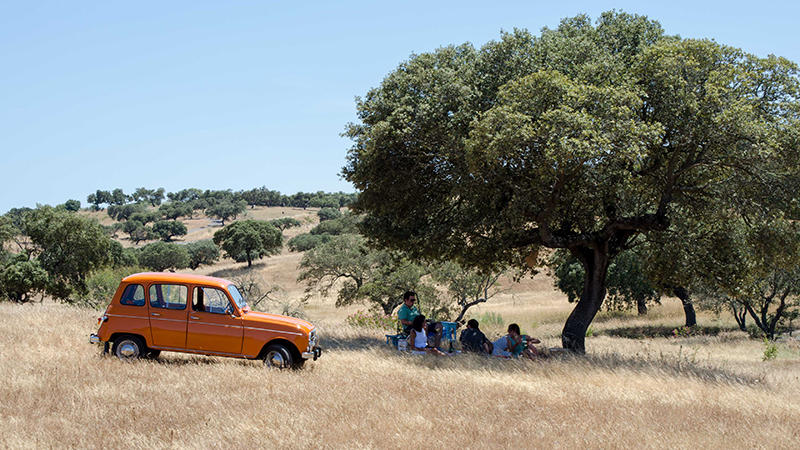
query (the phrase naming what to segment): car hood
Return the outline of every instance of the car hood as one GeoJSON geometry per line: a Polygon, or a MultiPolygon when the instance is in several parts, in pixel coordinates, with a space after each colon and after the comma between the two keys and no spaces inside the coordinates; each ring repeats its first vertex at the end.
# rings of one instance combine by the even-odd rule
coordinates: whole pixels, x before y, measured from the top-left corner
{"type": "Polygon", "coordinates": [[[261,312],[249,311],[242,317],[251,325],[255,326],[264,325],[284,325],[293,328],[299,327],[307,333],[314,329],[314,325],[307,321],[293,317],[261,312]]]}

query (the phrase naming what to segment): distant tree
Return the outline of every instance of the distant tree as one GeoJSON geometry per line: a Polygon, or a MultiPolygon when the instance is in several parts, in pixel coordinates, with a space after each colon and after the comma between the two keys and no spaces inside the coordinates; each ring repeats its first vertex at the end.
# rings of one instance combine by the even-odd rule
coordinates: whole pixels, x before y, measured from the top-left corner
{"type": "Polygon", "coordinates": [[[285,218],[274,219],[268,222],[277,228],[282,231],[284,231],[289,228],[301,226],[301,223],[296,219],[289,217],[283,217],[285,218]]]}
{"type": "Polygon", "coordinates": [[[120,221],[128,220],[132,215],[136,213],[145,211],[145,206],[141,204],[135,203],[129,204],[122,204],[124,205],[111,204],[107,209],[107,213],[111,218],[115,220],[120,221]]]}
{"type": "Polygon", "coordinates": [[[165,188],[158,188],[154,190],[151,190],[149,196],[148,194],[147,200],[151,206],[155,207],[161,204],[165,197],[165,188]]]}
{"type": "Polygon", "coordinates": [[[181,217],[186,217],[188,218],[192,216],[193,209],[190,203],[179,201],[172,201],[160,205],[158,211],[166,219],[174,220],[181,217]]]}
{"type": "Polygon", "coordinates": [[[137,244],[142,241],[145,241],[155,239],[156,237],[151,227],[147,226],[136,220],[127,220],[122,227],[123,231],[129,235],[131,241],[137,244]]]}
{"type": "Polygon", "coordinates": [[[225,220],[235,219],[238,215],[243,213],[246,209],[246,203],[243,201],[232,201],[222,200],[206,208],[206,213],[208,216],[220,219],[223,226],[225,226],[225,220]]]}
{"type": "MultiPolygon", "coordinates": [[[[635,306],[639,315],[647,315],[647,303],[652,302],[660,303],[660,293],[647,277],[643,268],[640,256],[632,250],[628,250],[619,254],[609,265],[607,277],[607,296],[603,307],[610,311],[627,310],[635,306]]],[[[584,269],[579,260],[565,251],[555,251],[548,263],[552,271],[555,287],[567,295],[569,303],[579,301],[583,289],[585,274],[584,269]]]]}
{"type": "Polygon", "coordinates": [[[138,265],[138,251],[133,248],[124,248],[118,241],[112,241],[110,252],[111,258],[111,265],[114,267],[133,267],[138,265]]]}
{"type": "Polygon", "coordinates": [[[219,249],[215,243],[212,240],[208,239],[190,243],[185,246],[189,254],[189,268],[196,270],[201,265],[213,265],[219,258],[220,254],[219,249]]]}
{"type": "Polygon", "coordinates": [[[329,241],[333,238],[333,235],[326,234],[314,235],[307,233],[303,233],[292,238],[286,243],[291,252],[304,252],[309,250],[329,241]]]}
{"type": "MultiPolygon", "coordinates": [[[[297,281],[306,282],[306,293],[318,292],[325,297],[334,289],[338,291],[336,303],[337,307],[363,302],[389,316],[402,301],[402,293],[409,289],[417,292],[420,298],[428,300],[428,304],[438,306],[434,300],[436,296],[434,287],[422,279],[428,272],[427,267],[416,263],[398,254],[370,249],[366,244],[366,240],[362,236],[350,234],[332,237],[330,241],[320,245],[306,252],[299,266],[300,274],[297,281]]],[[[423,308],[423,312],[430,314],[434,308],[423,308]]]]}
{"type": "Polygon", "coordinates": [[[139,264],[146,268],[155,271],[164,271],[170,269],[182,269],[188,267],[190,261],[189,254],[185,246],[158,241],[153,243],[148,244],[141,248],[138,255],[139,264]]]}
{"type": "MultiPolygon", "coordinates": [[[[463,322],[466,312],[472,307],[486,302],[500,291],[496,285],[503,272],[484,272],[464,268],[453,262],[444,262],[434,266],[432,272],[434,281],[445,288],[450,301],[455,304],[458,315],[450,321],[457,322],[463,322]]],[[[449,307],[442,310],[448,311],[449,307]]]]}
{"type": "Polygon", "coordinates": [[[93,205],[93,210],[102,210],[100,205],[105,204],[110,204],[112,200],[111,194],[109,191],[97,190],[94,194],[90,194],[87,198],[87,202],[93,205]]]}
{"type": "Polygon", "coordinates": [[[187,235],[188,230],[184,223],[179,221],[163,220],[155,223],[152,228],[153,232],[160,237],[163,241],[168,242],[174,237],[187,235]]]}
{"type": "MultiPolygon", "coordinates": [[[[155,222],[159,221],[162,217],[160,210],[149,210],[141,209],[131,214],[128,218],[129,221],[137,221],[145,225],[155,222]]],[[[122,207],[125,208],[125,206],[122,207]]]]}
{"type": "Polygon", "coordinates": [[[50,207],[39,207],[25,215],[22,231],[30,240],[35,249],[28,256],[37,258],[40,265],[48,274],[48,284],[46,291],[55,298],[67,300],[73,292],[83,292],[86,288],[85,282],[87,275],[96,269],[111,263],[112,241],[99,224],[88,218],[66,212],[58,211],[50,207]]]}
{"type": "MultiPolygon", "coordinates": [[[[337,207],[324,207],[319,210],[317,214],[321,222],[323,221],[335,219],[340,218],[342,214],[337,207]]],[[[338,206],[338,201],[337,204],[338,206]]]]}
{"type": "Polygon", "coordinates": [[[318,225],[311,229],[310,233],[315,235],[324,234],[334,235],[347,234],[358,234],[358,224],[361,219],[358,215],[346,214],[338,218],[324,221],[319,223],[318,225]]]}
{"type": "Polygon", "coordinates": [[[125,204],[129,201],[131,197],[125,194],[122,189],[117,188],[112,191],[110,195],[110,199],[109,203],[120,206],[125,204]]]}
{"type": "Polygon", "coordinates": [[[266,221],[244,220],[226,226],[214,234],[213,242],[224,250],[227,256],[238,262],[247,262],[250,268],[254,259],[259,259],[265,256],[279,253],[282,246],[282,232],[266,221]]]}
{"type": "Polygon", "coordinates": [[[167,193],[167,197],[170,201],[175,202],[189,202],[201,198],[203,193],[201,190],[194,188],[189,188],[173,193],[167,193]]]}
{"type": "Polygon", "coordinates": [[[41,266],[36,258],[28,259],[26,255],[19,254],[5,265],[0,266],[0,296],[5,296],[10,300],[17,303],[25,303],[29,301],[33,293],[42,292],[46,289],[48,282],[48,273],[41,266]]]}
{"type": "Polygon", "coordinates": [[[68,211],[73,212],[79,211],[81,206],[81,204],[79,200],[75,200],[71,199],[67,200],[64,204],[64,208],[68,211]]]}
{"type": "Polygon", "coordinates": [[[143,187],[138,187],[129,197],[135,202],[139,203],[143,202],[147,200],[151,192],[150,190],[143,187]]]}

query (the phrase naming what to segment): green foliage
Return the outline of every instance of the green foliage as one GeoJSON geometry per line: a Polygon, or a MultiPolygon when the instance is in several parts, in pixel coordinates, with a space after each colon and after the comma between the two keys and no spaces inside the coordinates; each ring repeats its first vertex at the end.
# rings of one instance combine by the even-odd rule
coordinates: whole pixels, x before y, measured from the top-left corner
{"type": "Polygon", "coordinates": [[[458,315],[453,321],[460,322],[469,308],[487,301],[497,293],[496,284],[503,271],[487,272],[467,269],[454,262],[445,262],[432,266],[432,276],[435,281],[446,289],[446,298],[460,310],[458,315]]]}
{"type": "Polygon", "coordinates": [[[764,350],[763,354],[762,361],[767,361],[772,360],[776,358],[778,353],[778,349],[777,344],[773,341],[765,337],[763,340],[764,344],[764,350]]]}
{"type": "Polygon", "coordinates": [[[298,252],[305,252],[331,240],[333,236],[328,234],[312,235],[314,234],[304,233],[291,238],[288,242],[288,247],[291,251],[298,252]]]}
{"type": "Polygon", "coordinates": [[[261,258],[265,256],[276,254],[280,251],[283,241],[282,232],[266,221],[244,220],[229,225],[216,232],[213,239],[215,244],[219,245],[225,252],[227,256],[238,262],[247,261],[249,268],[252,264],[252,260],[261,258]]]}
{"type": "Polygon", "coordinates": [[[109,203],[114,205],[121,206],[126,204],[132,198],[125,194],[121,188],[117,188],[112,190],[110,194],[109,203]]]}
{"type": "Polygon", "coordinates": [[[353,209],[367,214],[362,229],[368,238],[388,248],[408,252],[411,256],[460,261],[464,266],[491,267],[499,262],[530,271],[525,261],[541,247],[568,248],[586,264],[586,291],[566,323],[562,340],[566,347],[583,352],[583,334],[604,301],[605,265],[642,233],[666,231],[678,216],[690,210],[701,224],[714,223],[716,210],[776,211],[792,201],[793,161],[797,161],[796,130],[800,122],[797,65],[775,56],[760,58],[709,40],[694,40],[665,35],[659,24],[644,17],[611,11],[602,14],[594,25],[586,15],[562,20],[557,29],[544,29],[539,37],[517,30],[478,50],[467,44],[414,55],[385,77],[380,85],[357,101],[358,121],[345,130],[353,142],[343,174],[360,192],[353,209]]]}
{"type": "Polygon", "coordinates": [[[76,302],[88,307],[99,309],[110,303],[122,279],[127,276],[135,273],[142,272],[142,268],[134,266],[122,266],[118,267],[107,267],[94,272],[87,278],[87,290],[77,298],[76,302]]]}
{"type": "Polygon", "coordinates": [[[131,248],[124,248],[118,241],[112,241],[110,250],[111,260],[111,265],[116,268],[121,267],[133,267],[138,265],[138,250],[131,248]]]}
{"type": "Polygon", "coordinates": [[[141,187],[136,189],[134,193],[130,197],[134,202],[141,203],[148,203],[154,207],[160,205],[165,196],[165,192],[164,188],[152,189],[148,189],[141,187]]]}
{"type": "MultiPolygon", "coordinates": [[[[152,228],[144,225],[144,224],[136,220],[127,220],[122,226],[122,230],[129,235],[131,241],[137,244],[142,241],[155,239],[156,236],[153,232],[152,228]]],[[[109,205],[109,210],[114,207],[109,205]]]]}
{"type": "Polygon", "coordinates": [[[173,220],[183,217],[191,217],[193,211],[192,206],[189,202],[171,201],[167,203],[161,204],[158,211],[163,218],[173,220]]]}
{"type": "Polygon", "coordinates": [[[246,209],[247,203],[241,200],[236,201],[224,199],[209,205],[206,209],[206,214],[211,217],[218,218],[224,227],[226,219],[227,220],[235,219],[238,215],[243,213],[246,209]]]}
{"type": "Polygon", "coordinates": [[[137,221],[144,225],[146,225],[152,222],[155,222],[160,220],[162,216],[159,210],[141,210],[136,212],[135,212],[128,217],[128,221],[137,221]]]}
{"type": "Polygon", "coordinates": [[[321,222],[328,220],[336,219],[341,217],[342,215],[341,211],[338,208],[338,202],[336,207],[325,207],[320,209],[317,214],[321,222]]]}
{"type": "Polygon", "coordinates": [[[190,243],[185,246],[189,255],[189,262],[188,267],[193,270],[197,269],[200,265],[213,265],[219,258],[220,254],[217,246],[212,240],[208,239],[190,243]]]}
{"type": "Polygon", "coordinates": [[[109,205],[107,209],[107,214],[113,219],[118,221],[122,221],[130,219],[133,215],[137,213],[143,212],[147,209],[144,205],[137,203],[133,203],[131,204],[124,204],[120,205],[114,204],[109,205]]]}
{"type": "Polygon", "coordinates": [[[153,233],[160,237],[163,241],[168,242],[174,237],[187,235],[188,230],[184,223],[179,221],[166,220],[162,220],[155,223],[152,228],[153,233]]]}
{"type": "Polygon", "coordinates": [[[138,259],[140,265],[150,270],[159,272],[171,269],[182,269],[188,267],[190,261],[188,252],[185,246],[172,243],[168,243],[159,241],[145,245],[139,250],[138,259]]]}
{"type": "MultiPolygon", "coordinates": [[[[609,265],[606,282],[607,296],[603,306],[609,311],[615,311],[628,310],[640,304],[645,304],[649,302],[659,302],[660,295],[645,274],[640,256],[634,250],[629,250],[620,253],[609,265]]],[[[548,261],[554,280],[555,287],[567,295],[569,303],[579,300],[584,288],[585,272],[579,260],[564,250],[558,250],[553,253],[548,261]]]]}
{"type": "Polygon", "coordinates": [[[289,217],[283,217],[285,218],[274,219],[268,222],[270,223],[280,230],[283,231],[289,228],[295,227],[299,227],[301,224],[297,219],[289,217]]]}
{"type": "Polygon", "coordinates": [[[345,214],[338,218],[322,221],[310,231],[311,234],[318,235],[330,235],[355,234],[359,232],[358,225],[360,218],[357,216],[350,214],[345,214]]]}
{"type": "Polygon", "coordinates": [[[398,254],[373,250],[368,247],[364,238],[352,233],[332,237],[330,241],[320,245],[306,252],[299,265],[301,273],[297,280],[307,283],[307,293],[319,292],[326,297],[332,289],[338,290],[336,307],[365,302],[388,316],[401,303],[402,295],[407,289],[417,291],[421,311],[427,315],[437,312],[438,306],[434,287],[421,279],[429,272],[426,267],[398,254]]]}
{"type": "Polygon", "coordinates": [[[79,200],[69,199],[71,200],[67,200],[64,204],[64,208],[68,211],[72,212],[76,212],[80,210],[81,204],[79,200]]]}
{"type": "Polygon", "coordinates": [[[167,198],[172,202],[190,202],[197,199],[201,198],[203,193],[200,189],[192,188],[187,188],[174,193],[167,193],[167,198]]]}
{"type": "Polygon", "coordinates": [[[46,288],[49,280],[48,273],[42,268],[37,259],[28,260],[24,255],[19,255],[4,264],[0,268],[0,298],[4,297],[16,303],[25,303],[29,301],[34,293],[43,292],[46,288]]]}
{"type": "Polygon", "coordinates": [[[49,276],[47,292],[55,298],[67,300],[73,292],[83,293],[86,288],[85,280],[87,275],[111,262],[112,241],[106,234],[101,226],[93,220],[77,215],[47,207],[40,207],[25,215],[22,231],[27,235],[34,247],[31,255],[38,258],[39,263],[49,276]]]}
{"type": "Polygon", "coordinates": [[[356,327],[363,328],[377,329],[387,331],[395,331],[398,327],[398,321],[396,317],[378,312],[368,312],[359,310],[345,318],[345,322],[349,325],[356,327]]]}

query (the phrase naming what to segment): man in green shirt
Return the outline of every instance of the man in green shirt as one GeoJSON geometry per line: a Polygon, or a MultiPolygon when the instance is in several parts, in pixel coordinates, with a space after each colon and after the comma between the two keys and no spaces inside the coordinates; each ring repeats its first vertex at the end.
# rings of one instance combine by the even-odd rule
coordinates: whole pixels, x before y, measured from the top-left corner
{"type": "MultiPolygon", "coordinates": [[[[398,319],[403,329],[404,333],[408,334],[414,318],[420,315],[420,311],[415,305],[417,298],[415,291],[406,291],[403,296],[403,303],[398,311],[398,319]]],[[[431,322],[427,321],[425,328],[429,346],[436,348],[440,347],[443,333],[443,329],[440,322],[431,322]]]]}
{"type": "Polygon", "coordinates": [[[398,319],[403,328],[404,333],[408,333],[409,330],[415,317],[420,315],[419,309],[415,306],[416,298],[416,293],[413,291],[406,291],[403,295],[403,303],[398,311],[398,319]]]}

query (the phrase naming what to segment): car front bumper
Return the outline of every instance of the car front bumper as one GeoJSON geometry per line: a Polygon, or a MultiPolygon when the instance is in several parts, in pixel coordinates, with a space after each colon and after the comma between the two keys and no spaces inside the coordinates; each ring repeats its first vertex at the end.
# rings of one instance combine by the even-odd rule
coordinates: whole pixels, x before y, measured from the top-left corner
{"type": "Polygon", "coordinates": [[[316,360],[321,356],[322,350],[320,347],[316,347],[311,351],[307,352],[303,352],[301,355],[303,359],[311,359],[316,360]]]}

